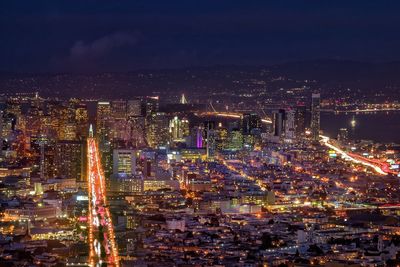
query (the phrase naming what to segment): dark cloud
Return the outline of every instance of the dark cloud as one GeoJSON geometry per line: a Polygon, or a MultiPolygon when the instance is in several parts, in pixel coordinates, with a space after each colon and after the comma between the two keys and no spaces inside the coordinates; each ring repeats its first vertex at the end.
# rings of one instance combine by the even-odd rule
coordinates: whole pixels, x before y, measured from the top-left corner
{"type": "Polygon", "coordinates": [[[89,58],[95,58],[103,56],[113,50],[121,47],[128,46],[132,46],[136,44],[139,39],[139,35],[137,32],[133,33],[125,32],[117,32],[102,37],[95,40],[89,42],[85,42],[81,40],[77,41],[73,45],[70,50],[70,56],[72,60],[78,59],[89,58]]]}

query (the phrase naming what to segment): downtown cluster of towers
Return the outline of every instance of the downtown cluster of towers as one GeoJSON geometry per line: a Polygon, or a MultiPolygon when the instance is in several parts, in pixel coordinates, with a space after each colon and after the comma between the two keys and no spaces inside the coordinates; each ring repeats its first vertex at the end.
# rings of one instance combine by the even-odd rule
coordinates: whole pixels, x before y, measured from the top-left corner
{"type": "Polygon", "coordinates": [[[11,161],[28,157],[38,163],[32,172],[44,179],[57,176],[73,177],[79,181],[84,181],[85,165],[85,141],[88,136],[90,121],[95,122],[91,132],[98,140],[106,173],[110,173],[112,166],[112,157],[113,149],[140,148],[185,148],[204,149],[207,157],[212,158],[217,151],[227,150],[236,151],[243,149],[251,149],[267,138],[289,141],[306,136],[318,141],[320,129],[320,94],[312,94],[311,105],[304,105],[272,111],[272,124],[266,122],[256,113],[241,114],[239,118],[223,119],[198,115],[190,106],[185,96],[181,97],[180,102],[174,110],[161,110],[159,97],[146,97],[127,100],[98,101],[92,109],[96,117],[89,119],[90,108],[93,104],[76,99],[64,100],[44,99],[37,96],[23,96],[6,98],[1,105],[1,132],[3,157],[5,154],[11,161]]]}

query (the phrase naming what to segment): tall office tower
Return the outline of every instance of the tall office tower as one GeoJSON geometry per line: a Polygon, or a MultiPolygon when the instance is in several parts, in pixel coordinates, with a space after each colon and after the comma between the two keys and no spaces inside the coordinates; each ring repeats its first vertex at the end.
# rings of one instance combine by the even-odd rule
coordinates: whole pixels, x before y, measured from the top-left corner
{"type": "Polygon", "coordinates": [[[340,131],[339,132],[337,138],[339,141],[344,142],[348,141],[348,129],[346,128],[342,128],[338,130],[340,131]]]}
{"type": "Polygon", "coordinates": [[[259,114],[252,113],[250,114],[244,114],[242,118],[242,127],[243,135],[249,135],[253,133],[253,130],[257,129],[261,129],[262,125],[261,118],[257,115],[259,114]]]}
{"type": "Polygon", "coordinates": [[[314,93],[312,94],[311,111],[311,134],[312,138],[314,141],[318,141],[319,140],[320,126],[320,94],[318,93],[314,93]]]}
{"type": "Polygon", "coordinates": [[[189,120],[185,117],[183,117],[181,121],[181,132],[182,138],[185,138],[189,136],[190,134],[190,125],[189,120]]]}
{"type": "Polygon", "coordinates": [[[216,130],[216,149],[220,151],[220,150],[224,150],[227,149],[228,143],[228,129],[224,127],[221,126],[223,125],[218,125],[217,129],[216,130]]]}
{"type": "Polygon", "coordinates": [[[109,133],[108,124],[111,117],[111,107],[110,102],[98,102],[97,104],[96,125],[96,134],[100,141],[101,141],[107,137],[109,133]]]}
{"type": "Polygon", "coordinates": [[[169,130],[172,141],[177,142],[184,141],[184,138],[188,136],[189,134],[189,122],[186,118],[180,119],[176,116],[174,118],[170,120],[169,126],[169,130]]]}
{"type": "Polygon", "coordinates": [[[1,98],[0,99],[0,157],[1,155],[1,151],[3,147],[3,130],[4,116],[6,112],[7,105],[5,99],[1,98]]]}
{"type": "Polygon", "coordinates": [[[143,116],[142,111],[142,101],[139,99],[131,99],[133,100],[128,100],[127,105],[127,114],[128,118],[132,117],[136,117],[143,116]]]}
{"type": "MultiPolygon", "coordinates": [[[[15,130],[16,122],[17,119],[15,115],[10,113],[6,114],[3,115],[3,119],[2,124],[3,124],[2,131],[2,138],[4,139],[9,138],[13,131],[15,130]]],[[[39,123],[39,128],[40,126],[40,121],[39,123]]]]}
{"type": "Polygon", "coordinates": [[[132,175],[136,173],[136,151],[131,149],[114,149],[113,152],[113,174],[116,175],[121,174],[132,175]]]}
{"type": "Polygon", "coordinates": [[[54,172],[55,147],[54,141],[49,139],[44,135],[39,135],[37,136],[31,136],[31,147],[34,155],[37,156],[37,160],[38,160],[36,165],[39,169],[37,170],[40,176],[41,180],[44,180],[50,177],[53,177],[55,173],[54,172]]]}
{"type": "Polygon", "coordinates": [[[147,158],[145,160],[144,158],[143,173],[144,177],[151,177],[152,171],[152,160],[147,158]]]}
{"type": "Polygon", "coordinates": [[[306,128],[306,122],[307,110],[305,105],[298,105],[296,106],[295,117],[295,134],[297,137],[301,137],[304,136],[306,128]]]}
{"type": "Polygon", "coordinates": [[[128,121],[130,125],[131,129],[131,144],[135,147],[144,147],[146,143],[145,132],[145,121],[144,117],[140,116],[138,117],[129,117],[128,121]]]}
{"type": "Polygon", "coordinates": [[[63,125],[60,129],[59,135],[59,139],[61,140],[67,140],[72,141],[77,139],[77,124],[73,122],[68,122],[64,124],[63,125]]]}
{"type": "Polygon", "coordinates": [[[13,114],[17,120],[22,114],[22,104],[20,100],[18,100],[8,99],[6,103],[4,103],[5,115],[6,114],[13,114]]]}
{"type": "Polygon", "coordinates": [[[121,141],[127,143],[125,142],[130,142],[131,138],[131,125],[129,121],[125,119],[115,119],[110,122],[111,126],[110,133],[110,139],[113,143],[121,141]]]}
{"type": "Polygon", "coordinates": [[[187,139],[187,146],[193,148],[203,148],[203,126],[195,126],[190,129],[190,134],[188,138],[187,139]]]}
{"type": "Polygon", "coordinates": [[[76,108],[75,113],[75,117],[76,125],[77,131],[76,129],[77,137],[78,139],[83,140],[88,136],[89,119],[88,114],[87,106],[85,104],[81,104],[76,108]]]}
{"type": "Polygon", "coordinates": [[[2,136],[3,128],[3,117],[4,113],[3,110],[0,110],[0,158],[2,155],[2,153],[1,153],[3,149],[3,134],[2,136]]]}
{"type": "Polygon", "coordinates": [[[174,118],[170,120],[169,125],[169,130],[172,141],[179,141],[182,137],[180,130],[181,126],[181,121],[176,115],[174,118]]]}
{"type": "Polygon", "coordinates": [[[295,112],[297,112],[293,109],[288,109],[290,110],[286,110],[285,126],[285,138],[292,140],[295,139],[296,135],[295,134],[295,112]]]}
{"type": "Polygon", "coordinates": [[[55,147],[55,158],[54,163],[56,171],[56,175],[60,177],[67,178],[73,178],[79,181],[84,181],[86,173],[85,172],[85,145],[84,141],[62,141],[64,140],[56,142],[55,147]]]}
{"type": "Polygon", "coordinates": [[[216,132],[215,134],[216,125],[215,121],[205,121],[204,124],[204,131],[203,140],[205,141],[206,145],[207,158],[211,160],[213,159],[215,155],[216,145],[216,132]]]}
{"type": "Polygon", "coordinates": [[[230,132],[229,137],[229,144],[228,146],[230,150],[241,150],[243,147],[243,135],[241,130],[239,129],[234,129],[230,132]]]}
{"type": "Polygon", "coordinates": [[[145,103],[145,113],[146,117],[151,116],[151,114],[156,113],[159,111],[159,98],[157,97],[147,97],[145,103]]]}
{"type": "Polygon", "coordinates": [[[28,111],[29,115],[35,116],[39,116],[43,115],[43,103],[44,103],[42,99],[41,99],[38,95],[33,98],[30,99],[30,106],[28,111]]]}
{"type": "Polygon", "coordinates": [[[281,109],[273,111],[273,135],[276,136],[280,137],[283,135],[284,131],[285,123],[284,125],[285,117],[285,110],[281,109]]]}
{"type": "Polygon", "coordinates": [[[150,115],[148,119],[147,127],[146,132],[147,141],[150,147],[155,148],[160,147],[164,147],[169,145],[169,123],[167,115],[163,112],[158,112],[150,115]]]}
{"type": "Polygon", "coordinates": [[[111,118],[111,106],[110,102],[101,101],[97,103],[96,126],[96,136],[98,140],[99,144],[99,148],[101,155],[101,160],[104,171],[107,178],[112,172],[112,153],[111,132],[110,122],[111,118]]]}
{"type": "Polygon", "coordinates": [[[155,120],[162,115],[155,115],[158,111],[159,107],[159,98],[157,97],[147,97],[145,100],[145,124],[146,138],[148,145],[152,147],[156,147],[157,146],[156,137],[156,131],[158,127],[155,124],[155,120]]]}
{"type": "Polygon", "coordinates": [[[127,102],[124,100],[115,100],[111,102],[111,117],[115,120],[125,120],[127,117],[127,102]]]}

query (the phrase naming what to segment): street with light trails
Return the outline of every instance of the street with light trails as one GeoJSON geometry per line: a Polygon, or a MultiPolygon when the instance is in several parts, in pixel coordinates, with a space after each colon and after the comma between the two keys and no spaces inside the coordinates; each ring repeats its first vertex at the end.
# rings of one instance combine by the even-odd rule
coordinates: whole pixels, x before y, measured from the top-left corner
{"type": "Polygon", "coordinates": [[[87,144],[88,146],[88,183],[89,205],[88,224],[89,231],[88,236],[88,240],[90,248],[89,261],[89,266],[119,266],[119,261],[112,221],[109,209],[107,205],[105,185],[105,178],[101,166],[97,143],[94,138],[88,138],[87,144]]]}
{"type": "Polygon", "coordinates": [[[349,153],[334,145],[330,142],[330,138],[326,136],[321,135],[321,140],[323,144],[333,150],[340,155],[346,160],[352,161],[353,162],[357,164],[360,164],[373,169],[375,172],[381,175],[388,175],[388,174],[387,170],[382,167],[382,164],[372,162],[372,161],[358,155],[352,154],[354,153],[349,153]]]}

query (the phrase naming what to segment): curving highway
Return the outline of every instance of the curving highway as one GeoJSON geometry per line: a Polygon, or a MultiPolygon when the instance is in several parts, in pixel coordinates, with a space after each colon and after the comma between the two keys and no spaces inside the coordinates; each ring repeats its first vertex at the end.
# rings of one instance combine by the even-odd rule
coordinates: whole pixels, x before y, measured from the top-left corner
{"type": "Polygon", "coordinates": [[[355,154],[349,153],[334,145],[329,142],[330,138],[326,136],[320,135],[321,140],[323,144],[333,150],[340,155],[345,159],[353,162],[357,164],[361,164],[367,167],[374,169],[374,171],[381,175],[388,175],[388,172],[384,171],[381,166],[380,164],[371,162],[371,161],[365,158],[355,154]]]}

